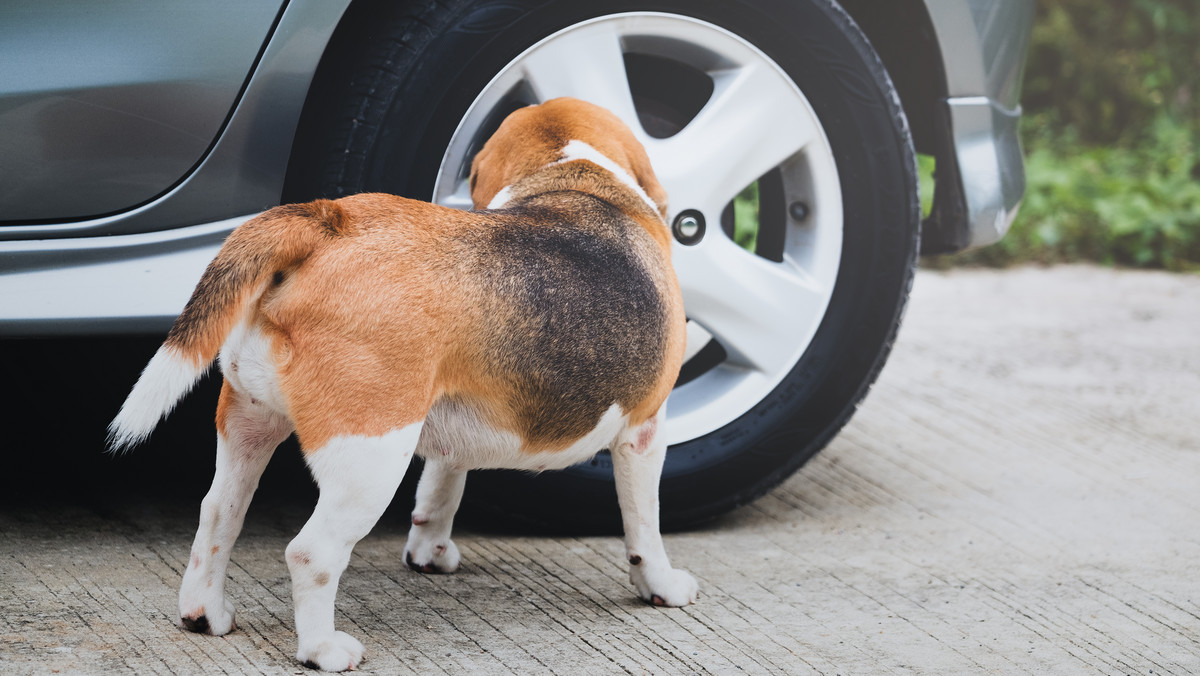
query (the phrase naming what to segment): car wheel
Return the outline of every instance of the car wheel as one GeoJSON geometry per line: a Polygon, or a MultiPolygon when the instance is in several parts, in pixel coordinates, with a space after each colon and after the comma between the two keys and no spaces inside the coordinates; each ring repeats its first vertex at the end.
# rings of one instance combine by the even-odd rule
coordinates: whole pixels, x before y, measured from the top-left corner
{"type": "MultiPolygon", "coordinates": [[[[663,525],[674,529],[715,516],[764,494],[818,452],[846,422],[881,368],[895,335],[915,270],[920,215],[914,151],[900,102],[881,63],[853,21],[831,0],[737,0],[699,3],[686,0],[610,0],[582,3],[566,0],[466,0],[357,6],[340,31],[344,38],[324,63],[298,138],[305,149],[293,159],[288,199],[385,191],[470,209],[467,176],[471,158],[504,117],[516,108],[560,96],[580,97],[609,108],[633,127],[668,193],[677,242],[673,254],[689,320],[687,359],[668,403],[668,451],[660,489],[663,525]]],[[[603,452],[589,463],[538,476],[512,472],[474,472],[466,507],[520,521],[577,529],[619,526],[610,458],[603,452]]]]}

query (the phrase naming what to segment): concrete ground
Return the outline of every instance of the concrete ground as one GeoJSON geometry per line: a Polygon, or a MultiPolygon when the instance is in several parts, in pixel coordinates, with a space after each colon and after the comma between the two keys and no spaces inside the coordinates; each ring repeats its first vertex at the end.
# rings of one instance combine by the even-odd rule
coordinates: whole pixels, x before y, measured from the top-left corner
{"type": "MultiPolygon", "coordinates": [[[[1200,277],[1063,266],[1046,270],[924,272],[919,275],[904,328],[889,364],[857,415],[833,443],[789,481],[759,501],[703,528],[667,538],[673,561],[695,573],[703,589],[700,603],[685,609],[658,609],[636,601],[626,578],[621,546],[616,538],[457,534],[465,564],[454,577],[411,574],[401,562],[405,508],[391,514],[358,547],[342,584],[337,621],[366,645],[369,673],[596,674],[620,673],[819,674],[1200,674],[1200,277]]],[[[0,515],[0,673],[305,673],[297,663],[288,576],[282,549],[307,517],[303,506],[283,500],[254,506],[234,557],[229,587],[240,630],[219,639],[175,628],[176,595],[195,524],[199,499],[127,499],[114,495],[84,500],[11,501],[0,515]]],[[[54,468],[19,478],[24,483],[55,485],[54,468]]]]}

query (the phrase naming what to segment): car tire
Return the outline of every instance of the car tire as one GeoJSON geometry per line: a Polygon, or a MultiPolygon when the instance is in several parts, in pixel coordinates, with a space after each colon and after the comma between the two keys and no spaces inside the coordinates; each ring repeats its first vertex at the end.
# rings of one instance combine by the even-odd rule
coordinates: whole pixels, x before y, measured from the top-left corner
{"type": "MultiPolygon", "coordinates": [[[[760,319],[784,356],[740,398],[713,395],[668,451],[660,487],[662,525],[669,530],[695,524],[752,501],[784,480],[828,443],[849,418],[880,371],[896,334],[916,268],[920,219],[915,153],[900,101],[881,62],[850,17],[832,0],[607,0],[585,3],[561,0],[446,0],[440,2],[358,3],[349,11],[319,72],[299,131],[285,197],[288,201],[380,191],[452,203],[454,181],[464,179],[462,167],[505,112],[538,97],[512,81],[496,90],[533,47],[568,38],[566,58],[586,70],[591,62],[581,30],[610,23],[620,39],[641,126],[666,125],[666,130],[638,130],[652,147],[693,122],[706,104],[701,89],[675,86],[693,76],[670,69],[729,59],[782,75],[775,88],[791,86],[800,96],[779,92],[780,108],[808,113],[820,138],[759,178],[760,241],[745,255],[727,245],[731,209],[709,213],[708,241],[725,256],[699,261],[699,278],[732,260],[753,270],[783,263],[799,279],[822,267],[822,303],[788,305],[788,294],[773,291],[760,319]],[[802,228],[823,217],[821,254],[802,228]],[[647,60],[660,82],[635,82],[641,60],[647,60]],[[812,326],[791,336],[772,333],[770,324],[812,326]],[[803,190],[826,191],[814,203],[794,199],[803,190]]],[[[542,475],[498,471],[473,473],[464,506],[466,515],[575,531],[619,529],[610,458],[603,452],[589,463],[542,475]]],[[[717,330],[685,366],[678,389],[712,392],[748,368],[731,360],[717,330]]],[[[787,137],[787,125],[762,125],[755,148],[769,148],[775,137],[787,137]]],[[[675,247],[682,281],[690,257],[703,248],[675,247]]],[[[723,311],[738,306],[738,299],[718,299],[709,301],[723,311]]],[[[672,199],[672,216],[689,206],[672,199]]],[[[685,283],[685,310],[694,314],[685,283]]],[[[754,124],[730,124],[731,134],[754,124]]]]}

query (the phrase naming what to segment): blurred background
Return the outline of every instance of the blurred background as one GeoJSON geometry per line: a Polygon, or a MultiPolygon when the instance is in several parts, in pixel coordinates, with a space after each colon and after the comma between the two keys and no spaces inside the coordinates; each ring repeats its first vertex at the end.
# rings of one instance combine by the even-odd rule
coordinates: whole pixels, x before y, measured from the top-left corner
{"type": "MultiPolygon", "coordinates": [[[[926,267],[1089,261],[1124,266],[1200,272],[1200,17],[1195,0],[1039,0],[1022,99],[1025,111],[1022,132],[1026,156],[1027,194],[1012,230],[997,244],[962,255],[925,260],[926,267]]],[[[923,177],[933,168],[930,159],[924,158],[923,177]]]]}

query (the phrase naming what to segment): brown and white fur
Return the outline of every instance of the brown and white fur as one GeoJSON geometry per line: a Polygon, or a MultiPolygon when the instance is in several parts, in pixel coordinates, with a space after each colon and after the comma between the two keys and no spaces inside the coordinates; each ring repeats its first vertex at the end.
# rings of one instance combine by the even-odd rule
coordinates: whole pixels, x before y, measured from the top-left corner
{"type": "Polygon", "coordinates": [[[477,211],[465,212],[393,196],[370,194],[277,207],[243,224],[230,235],[110,427],[115,449],[141,442],[218,357],[224,380],[216,414],[217,464],[180,592],[181,623],[190,630],[222,635],[234,629],[234,612],[223,593],[229,556],[260,475],[277,445],[294,431],[321,493],[313,515],[285,551],[293,586],[299,661],[327,670],[354,669],[363,657],[360,641],[334,628],[334,597],[354,544],[369,532],[394,495],[414,453],[426,459],[404,555],[409,566],[423,572],[453,572],[460,556],[449,534],[468,470],[481,468],[560,469],[611,449],[632,582],[642,600],[678,607],[695,601],[698,586],[690,574],[671,568],[659,533],[657,492],[664,456],[663,407],[683,359],[685,323],[678,284],[670,264],[665,192],[655,178],[643,148],[615,115],[579,100],[558,99],[512,113],[474,160],[470,182],[477,211]]]}

